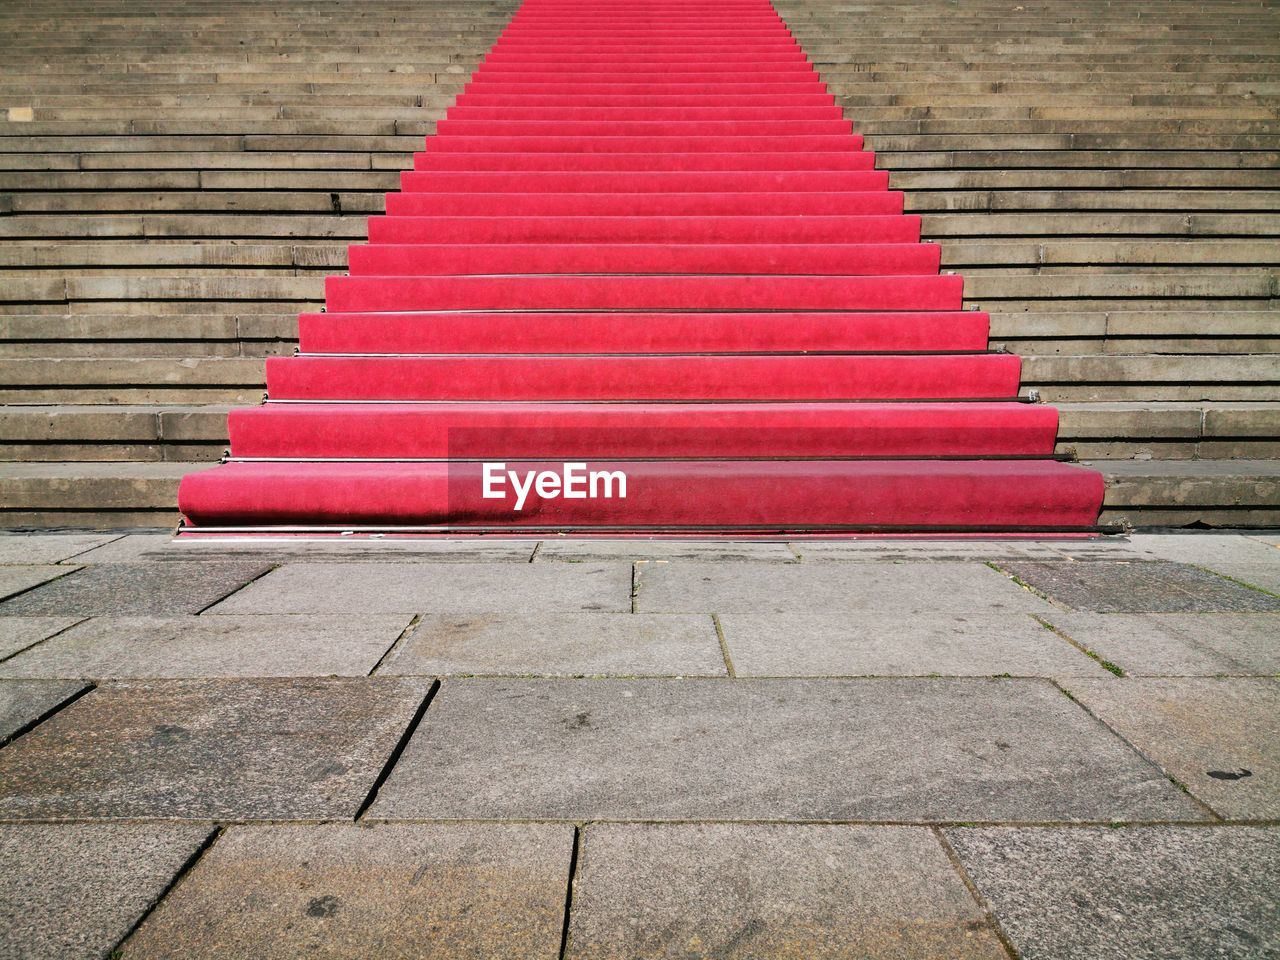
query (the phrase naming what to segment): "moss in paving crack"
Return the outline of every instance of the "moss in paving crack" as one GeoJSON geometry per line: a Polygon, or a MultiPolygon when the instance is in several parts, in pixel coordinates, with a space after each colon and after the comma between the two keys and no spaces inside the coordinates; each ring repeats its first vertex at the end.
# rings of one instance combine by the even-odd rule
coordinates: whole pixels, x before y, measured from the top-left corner
{"type": "Polygon", "coordinates": [[[1226,580],[1241,587],[1272,597],[1280,599],[1280,594],[1260,586],[1198,564],[1191,564],[1191,566],[1226,580]]]}
{"type": "Polygon", "coordinates": [[[1003,568],[993,561],[984,561],[984,565],[996,572],[1004,576],[1020,587],[1047,602],[1052,602],[1051,598],[1046,594],[1039,590],[1017,575],[1003,568]]]}
{"type": "Polygon", "coordinates": [[[1117,677],[1127,676],[1126,671],[1117,664],[1104,658],[1088,647],[1072,638],[1053,624],[1032,613],[1032,618],[1049,630],[1063,639],[1117,677]]]}

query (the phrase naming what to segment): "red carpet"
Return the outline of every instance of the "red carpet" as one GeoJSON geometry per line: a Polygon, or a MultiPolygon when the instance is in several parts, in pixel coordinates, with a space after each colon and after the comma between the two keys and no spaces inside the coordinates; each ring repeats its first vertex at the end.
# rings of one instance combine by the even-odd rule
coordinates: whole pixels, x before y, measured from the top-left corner
{"type": "Polygon", "coordinates": [[[962,279],[939,273],[939,247],[920,242],[920,218],[903,214],[903,203],[767,0],[527,0],[388,200],[386,216],[370,218],[368,244],[351,248],[350,275],[327,280],[327,312],[300,317],[301,354],[268,359],[268,402],[231,414],[231,462],[184,478],[178,500],[189,530],[272,528],[769,533],[820,531],[1067,531],[1091,528],[1102,506],[1102,476],[1053,459],[1057,411],[1018,400],[1019,358],[987,352],[989,317],[962,309],[962,279]]]}

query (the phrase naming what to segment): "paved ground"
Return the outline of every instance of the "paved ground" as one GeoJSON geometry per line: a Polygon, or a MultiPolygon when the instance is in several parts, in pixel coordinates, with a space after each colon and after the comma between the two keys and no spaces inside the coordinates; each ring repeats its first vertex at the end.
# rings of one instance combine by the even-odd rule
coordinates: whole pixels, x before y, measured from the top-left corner
{"type": "Polygon", "coordinates": [[[0,535],[0,918],[0,957],[409,957],[594,958],[708,957],[1185,958],[1280,957],[1280,536],[1140,535],[1126,541],[870,541],[728,544],[579,542],[178,543],[162,535],[0,535]]]}

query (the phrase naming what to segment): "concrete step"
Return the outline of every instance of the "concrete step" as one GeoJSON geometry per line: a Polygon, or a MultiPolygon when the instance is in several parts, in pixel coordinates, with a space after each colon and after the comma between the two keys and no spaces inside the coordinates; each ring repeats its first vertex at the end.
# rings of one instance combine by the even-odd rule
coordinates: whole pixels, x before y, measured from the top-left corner
{"type": "MultiPolygon", "coordinates": [[[[26,461],[217,460],[227,448],[227,404],[49,404],[10,405],[0,410],[0,459],[26,461]]],[[[1060,424],[1056,453],[1090,460],[1211,459],[1260,459],[1280,456],[1280,400],[1246,402],[1071,402],[1059,404],[1060,424]]]]}
{"type": "MultiPolygon", "coordinates": [[[[177,524],[176,495],[178,481],[184,474],[214,465],[195,462],[89,462],[33,463],[0,463],[0,524],[8,528],[60,526],[113,529],[177,524]]],[[[1267,527],[1280,523],[1280,460],[1113,461],[1087,461],[1082,465],[1102,471],[1108,482],[1102,521],[1139,527],[1159,527],[1205,525],[1236,527],[1267,527]]]]}

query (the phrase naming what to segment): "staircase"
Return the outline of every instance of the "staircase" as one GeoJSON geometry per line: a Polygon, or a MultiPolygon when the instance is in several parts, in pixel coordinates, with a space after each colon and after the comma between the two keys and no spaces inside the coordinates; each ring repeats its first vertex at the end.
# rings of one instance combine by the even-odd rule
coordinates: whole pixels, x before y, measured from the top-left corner
{"type": "MultiPolygon", "coordinates": [[[[295,349],[299,314],[324,305],[324,276],[347,268],[347,244],[364,240],[367,226],[514,12],[516,0],[219,0],[54,0],[0,8],[0,526],[128,527],[172,525],[179,477],[217,461],[228,446],[228,409],[261,401],[265,357],[295,349]]],[[[1275,307],[1280,198],[1275,41],[1280,9],[1254,0],[1159,4],[1114,0],[1059,5],[909,0],[890,5],[841,0],[778,0],[778,9],[910,214],[920,215],[923,238],[941,243],[942,268],[965,274],[965,314],[990,313],[992,345],[1023,356],[1022,393],[1035,389],[1059,409],[1057,455],[1077,456],[1107,478],[1103,523],[1256,526],[1280,524],[1280,316],[1275,307]]],[[[688,212],[684,195],[651,198],[670,216],[688,212]]],[[[608,197],[582,198],[581,215],[609,215],[608,197]]],[[[536,210],[541,198],[528,194],[512,212],[536,210]]],[[[418,204],[463,202],[437,195],[418,204]]]]}
{"type": "Polygon", "coordinates": [[[184,478],[178,500],[189,529],[357,528],[436,531],[729,532],[748,534],[899,530],[1083,530],[1095,524],[1102,503],[1102,477],[1054,459],[1056,412],[1018,401],[1019,358],[987,351],[988,316],[962,310],[962,280],[939,272],[939,247],[920,243],[920,223],[894,191],[767,0],[705,0],[691,4],[526,0],[388,202],[387,215],[369,220],[369,245],[351,248],[349,275],[326,281],[327,312],[300,317],[301,354],[267,359],[267,403],[231,414],[231,462],[184,478]]]}

